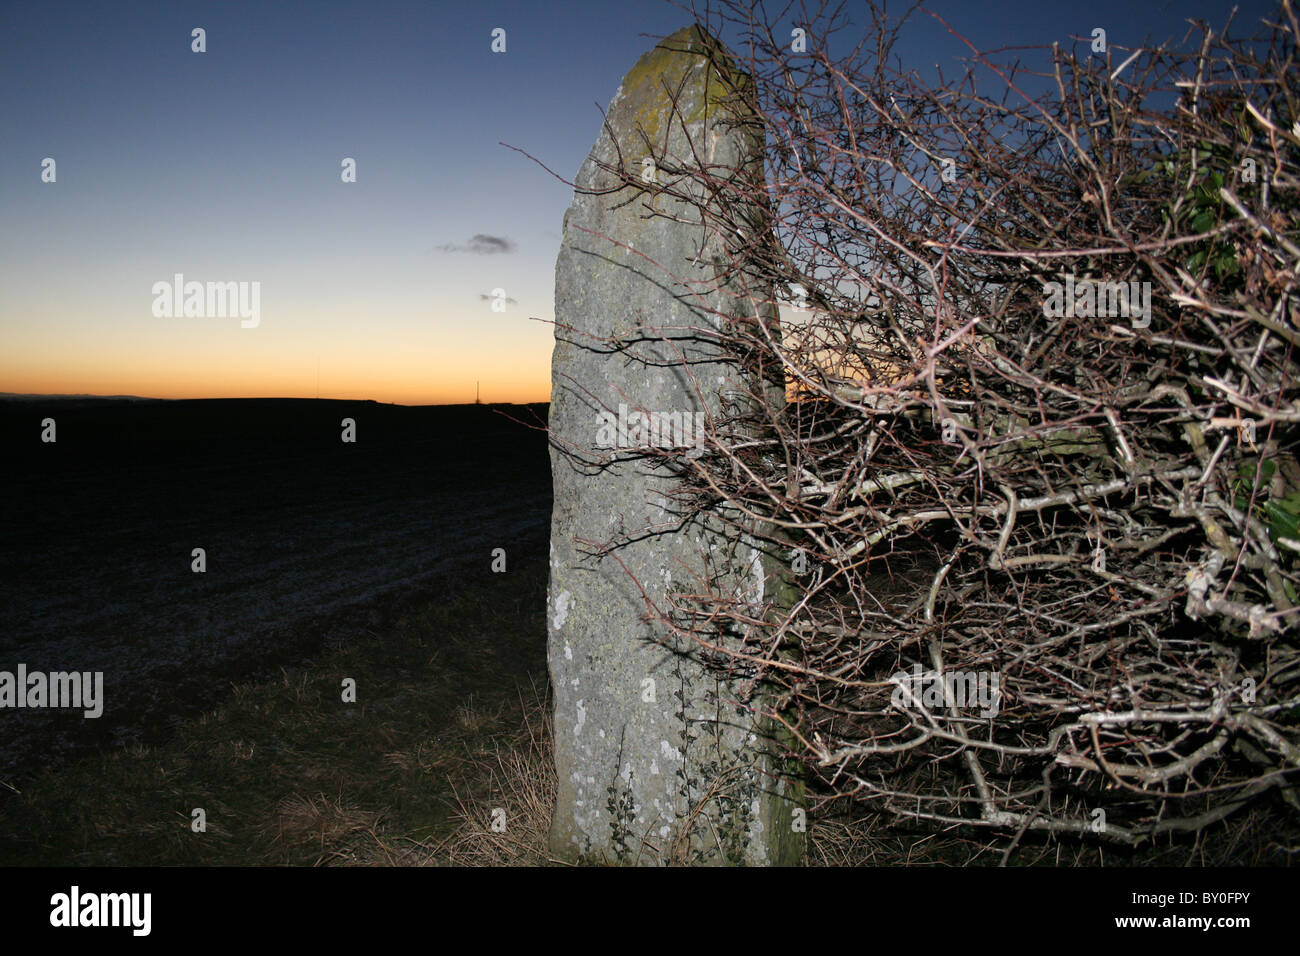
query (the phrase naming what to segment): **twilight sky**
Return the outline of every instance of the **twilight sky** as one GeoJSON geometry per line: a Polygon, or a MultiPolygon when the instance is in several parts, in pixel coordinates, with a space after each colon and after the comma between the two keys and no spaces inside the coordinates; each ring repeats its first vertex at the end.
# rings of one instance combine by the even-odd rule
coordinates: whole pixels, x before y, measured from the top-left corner
{"type": "MultiPolygon", "coordinates": [[[[571,180],[600,130],[600,115],[627,69],[660,38],[693,20],[689,11],[659,0],[527,0],[523,2],[45,2],[9,0],[0,5],[0,392],[126,394],[165,397],[315,396],[322,396],[417,404],[473,401],[476,379],[487,402],[548,400],[554,265],[571,189],[499,141],[519,146],[571,180]],[[156,317],[152,287],[180,273],[192,281],[260,281],[260,321],[245,329],[238,317],[156,317]],[[205,28],[207,53],[191,52],[193,27],[205,28]],[[343,158],[356,160],[357,182],[340,181],[343,158]],[[44,158],[56,160],[57,182],[41,182],[44,158]],[[490,51],[496,27],[506,30],[506,53],[490,51]],[[500,288],[507,298],[504,312],[493,311],[490,298],[500,288]]],[[[1218,0],[1095,0],[1091,3],[935,0],[927,5],[983,49],[1062,42],[1104,26],[1111,44],[1128,47],[1183,37],[1188,17],[1221,25],[1232,4],[1218,0]]],[[[932,19],[915,13],[895,51],[907,67],[954,76],[966,51],[932,19]]],[[[1273,4],[1241,0],[1236,32],[1248,35],[1273,4]]],[[[849,0],[855,21],[866,24],[865,3],[849,0]]]]}

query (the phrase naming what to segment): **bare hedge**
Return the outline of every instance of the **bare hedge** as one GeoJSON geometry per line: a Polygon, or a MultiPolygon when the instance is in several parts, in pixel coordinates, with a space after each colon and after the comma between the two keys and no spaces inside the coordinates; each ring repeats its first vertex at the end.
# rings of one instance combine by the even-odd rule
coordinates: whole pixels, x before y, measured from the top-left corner
{"type": "Polygon", "coordinates": [[[1295,777],[1300,765],[1300,656],[1294,627],[1300,598],[1300,463],[1296,462],[1300,145],[1295,13],[1288,2],[1247,38],[1199,24],[1177,49],[1103,49],[1088,37],[1012,54],[972,52],[968,74],[932,85],[890,64],[899,23],[876,9],[865,34],[836,7],[809,20],[805,52],[759,10],[733,2],[703,21],[716,34],[744,36],[731,50],[753,82],[731,89],[761,115],[768,167],[736,182],[708,165],[657,159],[656,183],[631,166],[620,171],[631,200],[664,190],[688,200],[704,185],[712,199],[699,213],[732,251],[717,269],[744,276],[751,299],[696,334],[716,339],[777,387],[734,398],[732,417],[713,422],[704,455],[647,447],[646,457],[678,469],[681,520],[705,508],[754,529],[790,570],[766,616],[703,579],[651,613],[730,675],[745,674],[824,796],[932,826],[972,828],[1010,848],[1034,830],[1136,846],[1161,834],[1196,833],[1265,796],[1296,814],[1295,777]],[[740,218],[741,192],[764,195],[769,222],[740,218]],[[781,304],[782,328],[762,319],[781,304]]]}

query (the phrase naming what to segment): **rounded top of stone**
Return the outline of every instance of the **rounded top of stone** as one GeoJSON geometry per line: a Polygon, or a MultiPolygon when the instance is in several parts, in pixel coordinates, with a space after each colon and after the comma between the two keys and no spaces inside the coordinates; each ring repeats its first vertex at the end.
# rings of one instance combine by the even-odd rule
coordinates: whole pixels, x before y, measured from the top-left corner
{"type": "Polygon", "coordinates": [[[712,164],[745,166],[761,155],[761,137],[755,146],[753,110],[747,99],[753,84],[722,43],[697,22],[677,30],[646,51],[625,75],[606,112],[604,130],[574,183],[582,191],[599,191],[629,184],[628,176],[643,182],[647,159],[658,168],[693,165],[704,154],[712,164]],[[621,175],[611,171],[618,164],[625,170],[621,175]]]}
{"type": "Polygon", "coordinates": [[[732,73],[735,69],[735,65],[729,52],[723,43],[698,22],[681,28],[658,43],[655,47],[642,57],[643,60],[649,57],[662,58],[664,54],[682,54],[709,57],[732,73]]]}
{"type": "Polygon", "coordinates": [[[688,122],[702,119],[706,107],[721,111],[728,94],[734,89],[748,85],[748,77],[739,69],[723,44],[699,24],[695,23],[684,27],[665,38],[643,55],[624,78],[620,91],[639,103],[634,108],[639,125],[648,132],[658,130],[661,120],[646,114],[653,112],[661,113],[666,117],[671,110],[667,91],[674,89],[688,76],[699,76],[685,93],[696,108],[686,110],[681,118],[688,122]],[[714,70],[700,72],[704,62],[712,63],[714,70]]]}
{"type": "Polygon", "coordinates": [[[721,45],[701,24],[696,23],[683,27],[660,42],[657,46],[693,50],[698,48],[701,52],[707,47],[721,45]]]}

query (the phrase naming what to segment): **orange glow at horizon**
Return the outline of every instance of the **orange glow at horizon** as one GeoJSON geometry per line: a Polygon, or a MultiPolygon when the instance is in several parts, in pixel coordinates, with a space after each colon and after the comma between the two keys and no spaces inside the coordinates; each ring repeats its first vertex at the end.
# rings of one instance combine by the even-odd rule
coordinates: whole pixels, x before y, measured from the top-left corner
{"type": "Polygon", "coordinates": [[[520,309],[510,316],[451,309],[433,321],[400,308],[385,313],[382,320],[361,321],[328,308],[267,317],[256,328],[241,328],[237,319],[161,320],[101,312],[93,318],[66,319],[49,306],[31,309],[28,323],[0,322],[5,348],[0,351],[0,392],[28,394],[132,395],[149,398],[310,398],[364,400],[413,405],[474,403],[477,384],[482,402],[549,402],[552,332],[549,323],[528,321],[520,309]]]}
{"type": "MultiPolygon", "coordinates": [[[[191,376],[168,375],[161,371],[142,370],[129,373],[120,368],[97,368],[82,374],[49,374],[36,369],[11,369],[6,362],[0,362],[0,393],[47,394],[132,395],[147,398],[172,399],[216,398],[308,398],[366,400],[407,405],[471,404],[475,401],[476,380],[462,377],[431,383],[424,387],[358,373],[329,380],[324,369],[318,397],[314,381],[314,366],[308,383],[302,375],[275,377],[240,375],[221,379],[219,383],[191,376]]],[[[501,402],[519,404],[549,401],[551,383],[533,369],[519,369],[517,376],[500,367],[492,367],[478,381],[478,390],[483,403],[501,402]]]]}
{"type": "MultiPolygon", "coordinates": [[[[0,391],[21,394],[114,396],[126,395],[150,399],[180,400],[189,399],[274,399],[278,398],[371,401],[382,403],[414,406],[474,404],[475,398],[474,383],[469,383],[468,391],[450,390],[440,392],[422,391],[344,390],[336,393],[306,394],[300,392],[269,389],[232,390],[219,393],[203,390],[169,392],[160,388],[122,389],[106,383],[102,388],[75,382],[64,385],[35,382],[27,383],[10,383],[0,391]]],[[[528,404],[549,402],[549,390],[544,392],[522,387],[485,391],[480,387],[482,403],[528,404]]]]}

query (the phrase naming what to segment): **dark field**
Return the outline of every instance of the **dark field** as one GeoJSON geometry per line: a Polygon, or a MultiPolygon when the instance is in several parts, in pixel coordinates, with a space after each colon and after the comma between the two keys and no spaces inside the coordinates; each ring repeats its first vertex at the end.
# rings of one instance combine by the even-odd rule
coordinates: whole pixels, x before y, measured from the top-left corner
{"type": "Polygon", "coordinates": [[[504,547],[510,571],[545,559],[551,498],[544,405],[403,407],[364,402],[297,400],[99,401],[0,401],[0,441],[6,450],[0,498],[0,671],[104,671],[104,716],[88,720],[78,711],[0,709],[0,781],[16,781],[77,754],[164,737],[176,723],[216,704],[237,680],[260,678],[373,631],[410,603],[451,596],[467,585],[491,578],[491,550],[504,547]],[[57,421],[57,443],[41,443],[41,422],[47,416],[57,421]],[[356,444],[340,441],[344,417],[356,419],[356,444]],[[206,549],[206,574],[191,571],[193,548],[206,549]]]}

